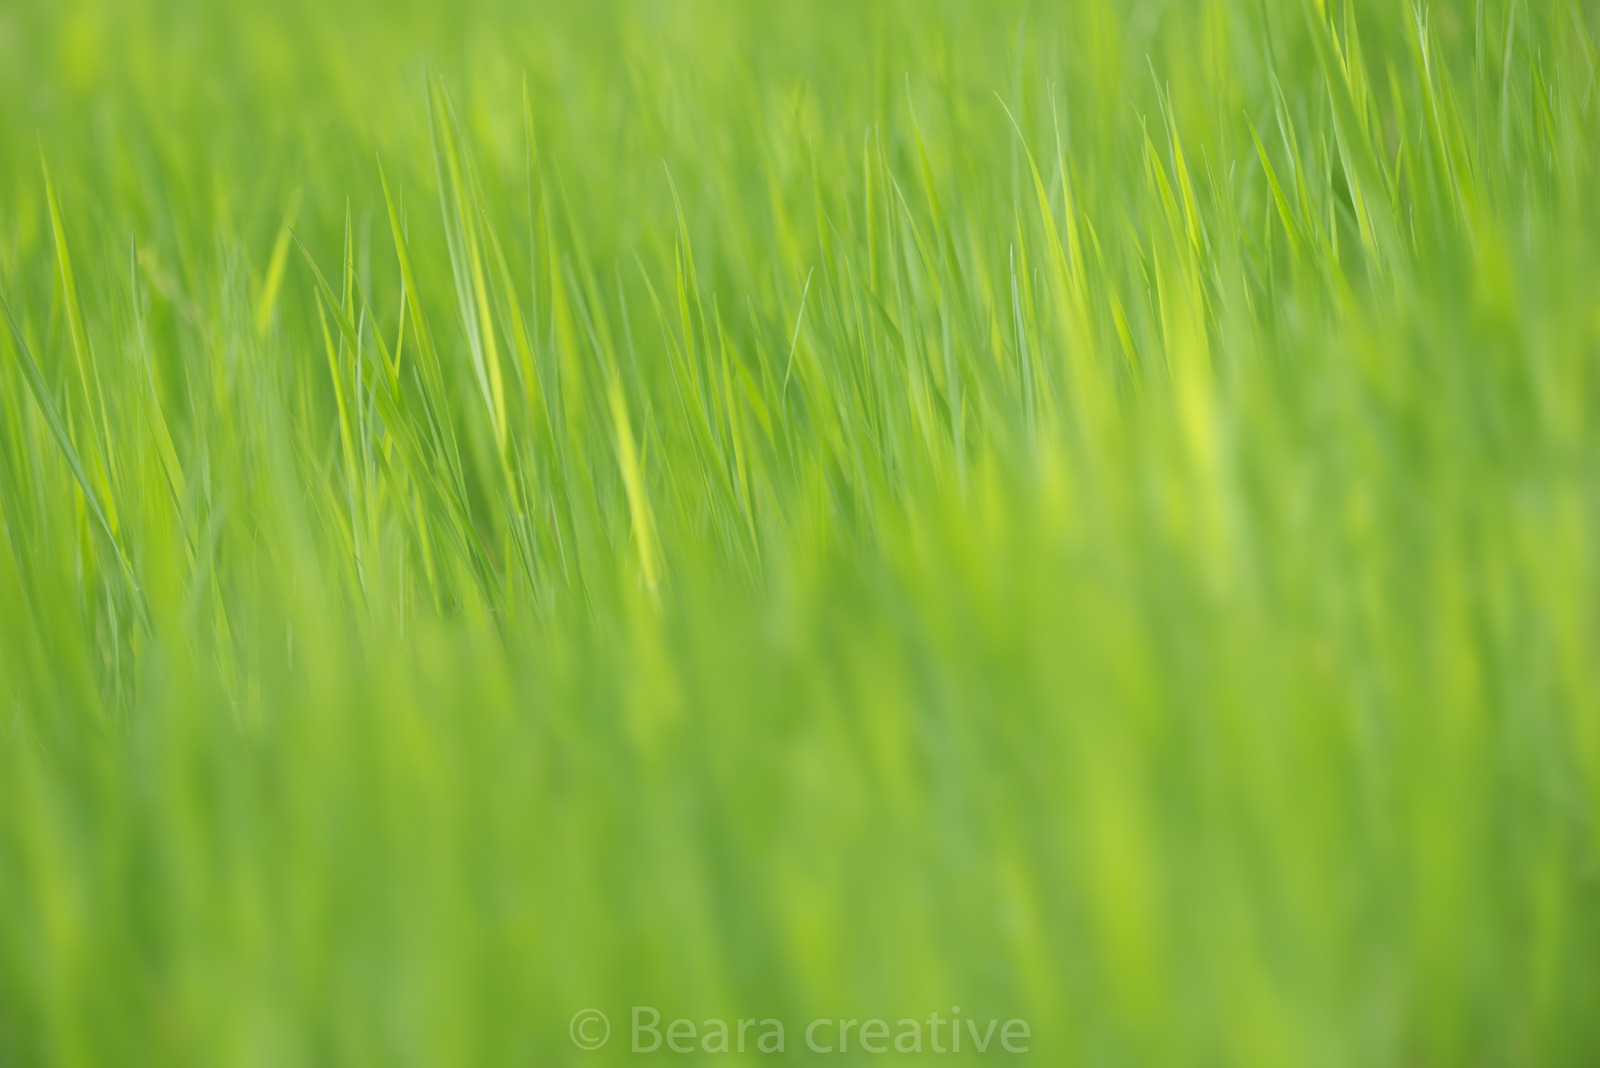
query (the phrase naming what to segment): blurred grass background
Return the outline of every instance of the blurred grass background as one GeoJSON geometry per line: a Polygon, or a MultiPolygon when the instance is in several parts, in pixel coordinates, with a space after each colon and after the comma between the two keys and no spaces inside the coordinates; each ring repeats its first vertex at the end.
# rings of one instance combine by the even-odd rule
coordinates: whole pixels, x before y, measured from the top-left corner
{"type": "Polygon", "coordinates": [[[1600,237],[1595,10],[1579,0],[914,2],[288,3],[21,2],[0,15],[0,901],[0,1065],[625,1064],[629,1005],[677,1016],[783,1018],[791,1061],[808,1061],[798,1025],[814,1017],[1025,1017],[1039,1064],[1592,1065],[1600,1056],[1600,542],[1600,237]],[[605,1052],[576,1051],[567,1020],[591,1006],[613,1018],[605,1052]]]}

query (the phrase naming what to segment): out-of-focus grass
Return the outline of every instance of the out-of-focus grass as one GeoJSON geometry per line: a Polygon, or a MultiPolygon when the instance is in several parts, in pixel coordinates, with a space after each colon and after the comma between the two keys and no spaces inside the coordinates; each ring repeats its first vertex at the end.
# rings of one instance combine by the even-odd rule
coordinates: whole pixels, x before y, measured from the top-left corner
{"type": "Polygon", "coordinates": [[[978,3],[188,4],[109,0],[3,6],[0,16],[0,856],[0,1064],[625,1064],[629,1005],[677,1016],[784,1019],[791,1061],[813,1060],[797,1027],[811,1017],[1025,1017],[1039,1063],[1234,1065],[1593,1064],[1600,1055],[1600,440],[1600,107],[1593,8],[1574,0],[978,3]],[[567,1020],[589,1006],[613,1017],[605,1052],[576,1051],[567,1020]]]}

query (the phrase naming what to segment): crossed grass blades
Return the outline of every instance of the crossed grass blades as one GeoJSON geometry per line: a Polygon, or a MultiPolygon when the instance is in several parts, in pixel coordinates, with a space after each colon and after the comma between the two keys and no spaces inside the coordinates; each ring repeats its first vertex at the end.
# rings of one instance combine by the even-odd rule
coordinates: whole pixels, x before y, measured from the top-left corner
{"type": "Polygon", "coordinates": [[[655,1005],[667,1018],[1022,1017],[1040,1063],[1265,1065],[1593,1064],[1600,1050],[1600,580],[1600,218],[1595,8],[1579,0],[1001,2],[207,5],[25,1],[0,8],[0,1064],[628,1064],[625,1049],[580,1055],[566,1039],[573,1011],[655,1005]]]}

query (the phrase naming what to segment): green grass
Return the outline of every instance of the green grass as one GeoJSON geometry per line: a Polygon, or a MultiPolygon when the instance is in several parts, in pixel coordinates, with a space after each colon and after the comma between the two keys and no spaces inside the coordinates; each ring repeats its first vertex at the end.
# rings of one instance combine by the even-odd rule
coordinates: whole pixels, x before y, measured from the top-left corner
{"type": "Polygon", "coordinates": [[[719,2],[186,4],[153,0],[29,0],[0,6],[0,1011],[0,1065],[627,1065],[627,1014],[784,1020],[789,1064],[893,1061],[805,1051],[801,1026],[814,1017],[1028,1019],[1034,1063],[1130,1065],[1591,1065],[1600,1060],[1600,35],[1587,0],[1192,0],[719,2]],[[567,1022],[585,1007],[612,1017],[605,1051],[577,1051],[567,1022]]]}

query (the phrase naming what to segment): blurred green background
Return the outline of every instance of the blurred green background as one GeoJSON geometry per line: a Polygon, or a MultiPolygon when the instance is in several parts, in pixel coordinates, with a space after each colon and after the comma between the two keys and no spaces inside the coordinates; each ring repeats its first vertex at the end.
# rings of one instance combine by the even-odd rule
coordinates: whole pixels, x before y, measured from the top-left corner
{"type": "Polygon", "coordinates": [[[196,3],[10,1],[0,11],[0,1061],[0,1065],[626,1064],[630,1006],[674,1017],[783,1019],[789,1063],[895,1060],[807,1053],[801,1030],[812,1017],[1027,1019],[1033,1052],[927,1059],[1121,1065],[1594,1065],[1600,1052],[1600,205],[1596,11],[1578,0],[1039,2],[196,3]],[[590,1007],[612,1018],[605,1050],[577,1050],[568,1021],[590,1007]]]}

